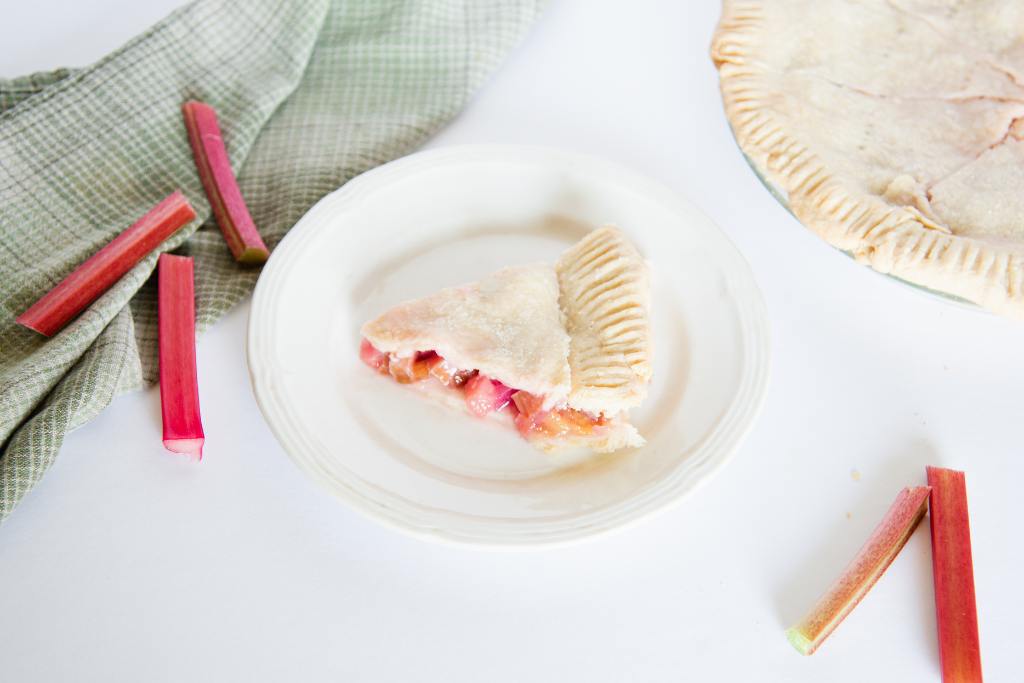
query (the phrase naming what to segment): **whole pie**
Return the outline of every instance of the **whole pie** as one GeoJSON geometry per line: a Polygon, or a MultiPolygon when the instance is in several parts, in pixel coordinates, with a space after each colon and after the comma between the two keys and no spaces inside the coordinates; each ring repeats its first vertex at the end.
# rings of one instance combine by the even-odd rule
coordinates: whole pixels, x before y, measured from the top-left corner
{"type": "Polygon", "coordinates": [[[1024,0],[726,0],[711,52],[719,70],[726,111],[741,148],[770,184],[783,194],[795,216],[831,243],[880,271],[969,300],[1006,315],[1024,319],[1024,0]]]}
{"type": "Polygon", "coordinates": [[[508,267],[474,283],[446,289],[394,307],[362,326],[361,358],[367,365],[401,383],[417,385],[433,395],[463,405],[476,417],[494,416],[517,429],[529,442],[546,451],[583,447],[601,453],[644,444],[644,440],[629,421],[628,410],[643,402],[651,375],[648,271],[640,254],[617,228],[606,227],[593,231],[563,254],[557,263],[508,267]]]}

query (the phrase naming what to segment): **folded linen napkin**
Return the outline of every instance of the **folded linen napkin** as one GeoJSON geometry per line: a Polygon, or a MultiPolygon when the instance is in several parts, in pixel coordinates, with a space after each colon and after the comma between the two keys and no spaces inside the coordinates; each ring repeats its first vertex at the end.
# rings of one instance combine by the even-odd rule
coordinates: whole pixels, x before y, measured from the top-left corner
{"type": "Polygon", "coordinates": [[[314,202],[358,173],[412,150],[454,116],[541,11],[542,0],[201,0],[182,8],[102,61],[82,70],[62,70],[0,82],[0,521],[6,517],[52,464],[67,432],[94,417],[118,394],[157,380],[155,283],[150,280],[157,254],[148,256],[61,333],[48,340],[15,324],[15,317],[95,251],[175,189],[182,189],[200,216],[159,248],[195,256],[197,326],[205,329],[253,289],[258,273],[235,264],[213,220],[195,169],[179,106],[187,99],[204,100],[217,109],[231,160],[257,225],[271,249],[314,202]]]}

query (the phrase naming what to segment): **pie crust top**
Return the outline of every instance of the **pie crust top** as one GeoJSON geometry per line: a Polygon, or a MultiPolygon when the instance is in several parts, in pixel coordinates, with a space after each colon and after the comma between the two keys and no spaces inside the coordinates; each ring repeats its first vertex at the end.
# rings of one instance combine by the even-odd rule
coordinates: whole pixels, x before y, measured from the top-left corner
{"type": "Polygon", "coordinates": [[[362,334],[378,351],[405,356],[431,349],[455,367],[477,371],[516,389],[544,397],[546,406],[563,405],[597,415],[617,416],[643,401],[651,374],[649,310],[649,281],[646,263],[617,227],[604,227],[591,232],[563,254],[555,266],[543,264],[505,268],[477,282],[441,290],[425,297],[397,305],[363,326],[362,334]]]}
{"type": "Polygon", "coordinates": [[[563,254],[556,265],[561,293],[560,301],[570,339],[569,361],[572,383],[569,405],[590,412],[618,412],[639,405],[645,397],[652,371],[649,323],[649,278],[646,264],[636,249],[618,229],[606,227],[591,233],[563,254]]]}
{"type": "Polygon", "coordinates": [[[880,271],[978,303],[1005,315],[1024,319],[1024,1],[1005,0],[724,0],[723,15],[713,42],[712,56],[719,70],[726,112],[741,147],[764,177],[787,198],[794,215],[831,243],[880,271]]]}
{"type": "Polygon", "coordinates": [[[382,352],[407,355],[420,351],[434,350],[455,367],[476,370],[516,388],[557,401],[565,399],[570,389],[569,342],[559,306],[559,288],[556,273],[550,265],[541,264],[505,268],[473,283],[441,290],[425,297],[398,305],[363,326],[362,335],[382,352]]]}

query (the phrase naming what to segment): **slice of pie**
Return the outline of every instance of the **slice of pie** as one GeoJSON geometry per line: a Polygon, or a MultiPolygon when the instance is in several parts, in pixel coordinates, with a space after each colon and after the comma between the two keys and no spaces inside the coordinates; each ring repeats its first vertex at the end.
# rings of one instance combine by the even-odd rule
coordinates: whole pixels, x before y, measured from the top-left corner
{"type": "Polygon", "coordinates": [[[607,227],[592,232],[562,255],[555,266],[545,264],[507,267],[477,282],[442,290],[422,298],[397,305],[363,326],[360,357],[368,366],[405,384],[415,383],[437,397],[462,404],[477,417],[495,416],[516,428],[523,437],[546,452],[582,447],[603,453],[645,443],[628,418],[627,410],[643,402],[650,377],[649,284],[646,263],[617,228],[607,227]]]}
{"type": "Polygon", "coordinates": [[[765,179],[786,198],[795,216],[831,243],[878,270],[977,303],[999,313],[1024,319],[1024,1],[1010,0],[726,0],[711,52],[719,70],[725,108],[740,146],[765,179]]]}

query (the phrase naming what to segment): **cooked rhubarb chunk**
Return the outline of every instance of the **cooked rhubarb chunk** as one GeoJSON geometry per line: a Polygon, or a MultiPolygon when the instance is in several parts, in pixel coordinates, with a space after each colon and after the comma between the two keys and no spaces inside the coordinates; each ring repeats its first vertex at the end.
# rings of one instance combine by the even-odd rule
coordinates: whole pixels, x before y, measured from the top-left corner
{"type": "Polygon", "coordinates": [[[523,438],[551,439],[568,436],[588,436],[594,434],[596,429],[609,424],[605,417],[566,407],[548,409],[544,407],[545,397],[514,389],[475,370],[459,370],[434,351],[421,351],[402,357],[381,352],[364,339],[360,347],[360,357],[365,364],[382,374],[390,374],[398,383],[407,384],[432,379],[453,390],[461,391],[468,411],[479,418],[494,412],[507,411],[523,438]]]}
{"type": "Polygon", "coordinates": [[[405,358],[394,357],[390,357],[388,369],[392,377],[398,382],[402,384],[412,383],[429,376],[429,370],[422,367],[422,364],[418,363],[415,356],[403,357],[405,358]]]}
{"type": "Polygon", "coordinates": [[[524,439],[542,432],[540,425],[548,413],[543,408],[543,399],[528,392],[520,391],[512,395],[512,400],[517,412],[514,419],[517,429],[524,439]]]}
{"type": "Polygon", "coordinates": [[[452,384],[456,370],[451,366],[441,357],[436,355],[431,359],[427,363],[430,376],[446,386],[450,386],[452,384]]]}
{"type": "Polygon", "coordinates": [[[570,409],[551,410],[539,424],[540,431],[547,437],[556,437],[568,435],[588,435],[592,433],[599,422],[599,418],[594,418],[582,411],[570,409]]]}
{"type": "Polygon", "coordinates": [[[453,387],[464,389],[469,380],[478,374],[478,371],[474,370],[459,370],[454,373],[451,383],[453,387]]]}
{"type": "Polygon", "coordinates": [[[467,381],[465,388],[465,401],[470,412],[477,416],[482,417],[492,412],[499,410],[509,403],[514,390],[499,382],[495,381],[481,374],[477,374],[467,381]]]}
{"type": "Polygon", "coordinates": [[[607,423],[604,417],[591,415],[583,411],[565,407],[548,410],[543,409],[544,399],[529,393],[520,391],[513,395],[514,404],[518,411],[514,421],[521,435],[528,437],[554,438],[569,435],[584,436],[592,434],[596,428],[607,423]]]}
{"type": "Polygon", "coordinates": [[[530,417],[543,411],[543,399],[528,392],[522,391],[512,394],[512,399],[521,414],[530,417]]]}
{"type": "Polygon", "coordinates": [[[360,348],[360,358],[366,365],[383,374],[387,374],[389,363],[388,355],[376,349],[369,341],[364,339],[361,343],[360,348]]]}
{"type": "Polygon", "coordinates": [[[444,385],[449,387],[460,388],[464,386],[476,373],[475,371],[460,370],[453,366],[441,357],[436,355],[428,361],[430,375],[444,385]]]}

